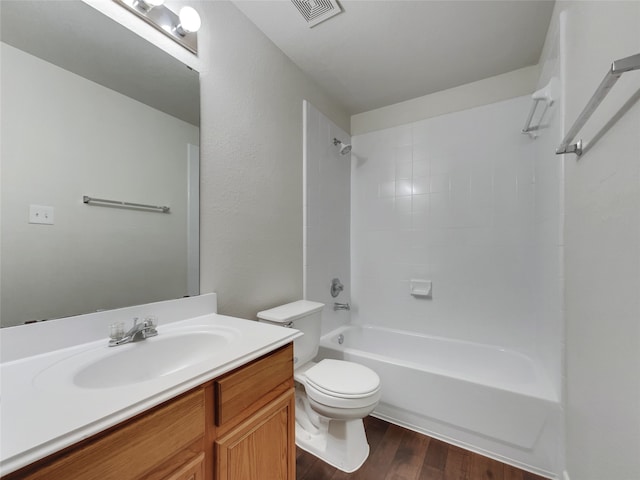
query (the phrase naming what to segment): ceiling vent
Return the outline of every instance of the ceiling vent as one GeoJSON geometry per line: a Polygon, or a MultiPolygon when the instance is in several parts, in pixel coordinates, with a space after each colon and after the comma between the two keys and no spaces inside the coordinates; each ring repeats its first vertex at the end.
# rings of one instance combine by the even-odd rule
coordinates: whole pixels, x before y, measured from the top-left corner
{"type": "Polygon", "coordinates": [[[313,27],[318,24],[338,14],[342,11],[336,0],[291,0],[306,21],[309,27],[313,27]]]}

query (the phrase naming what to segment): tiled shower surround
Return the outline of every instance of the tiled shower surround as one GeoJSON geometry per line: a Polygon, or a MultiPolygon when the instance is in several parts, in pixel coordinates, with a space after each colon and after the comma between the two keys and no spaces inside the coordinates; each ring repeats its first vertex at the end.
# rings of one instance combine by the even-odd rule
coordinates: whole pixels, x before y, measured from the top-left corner
{"type": "MultiPolygon", "coordinates": [[[[353,137],[351,197],[352,323],[372,324],[427,334],[514,348],[537,357],[556,355],[541,362],[557,372],[561,338],[561,297],[562,273],[560,160],[552,154],[542,154],[540,145],[554,143],[552,129],[546,129],[545,136],[534,140],[519,133],[532,101],[526,96],[353,137]],[[409,293],[412,278],[433,281],[432,298],[414,297],[409,293]]],[[[558,387],[559,375],[549,372],[558,387]]]]}
{"type": "Polygon", "coordinates": [[[310,104],[305,105],[305,298],[325,303],[323,334],[345,323],[369,324],[515,349],[540,359],[556,389],[560,393],[560,359],[562,343],[562,230],[561,160],[552,153],[559,134],[557,105],[546,118],[549,125],[536,140],[519,133],[532,103],[527,96],[436,117],[409,124],[354,136],[351,158],[340,156],[331,139],[335,137],[346,141],[350,138],[310,104]],[[433,281],[432,298],[415,297],[410,294],[411,279],[433,281]],[[334,276],[339,276],[346,289],[336,300],[329,296],[329,283],[334,276]],[[352,312],[333,312],[333,301],[351,302],[352,312]]]}

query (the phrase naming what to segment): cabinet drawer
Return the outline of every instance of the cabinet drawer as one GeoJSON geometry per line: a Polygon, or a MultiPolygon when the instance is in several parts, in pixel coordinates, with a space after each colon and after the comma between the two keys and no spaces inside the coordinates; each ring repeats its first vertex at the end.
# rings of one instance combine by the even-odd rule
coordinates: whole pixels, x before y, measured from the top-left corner
{"type": "Polygon", "coordinates": [[[70,480],[117,480],[137,478],[204,435],[205,427],[204,389],[199,388],[127,423],[104,435],[85,441],[66,454],[62,452],[57,458],[46,459],[33,465],[26,471],[18,472],[16,477],[25,480],[70,480]]]}
{"type": "Polygon", "coordinates": [[[254,361],[248,365],[239,368],[215,380],[214,384],[216,400],[215,405],[215,422],[217,426],[221,426],[251,407],[255,408],[261,406],[293,385],[293,345],[290,344],[254,361]]]}

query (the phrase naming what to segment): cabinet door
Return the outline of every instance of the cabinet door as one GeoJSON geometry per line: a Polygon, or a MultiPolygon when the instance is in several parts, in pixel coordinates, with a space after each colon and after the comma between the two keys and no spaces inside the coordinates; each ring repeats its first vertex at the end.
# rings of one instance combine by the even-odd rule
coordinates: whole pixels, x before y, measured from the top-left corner
{"type": "Polygon", "coordinates": [[[170,475],[164,478],[163,480],[204,480],[204,453],[201,454],[170,475]]]}
{"type": "Polygon", "coordinates": [[[295,480],[295,434],[294,391],[291,389],[241,423],[226,435],[216,440],[217,480],[295,480]]]}

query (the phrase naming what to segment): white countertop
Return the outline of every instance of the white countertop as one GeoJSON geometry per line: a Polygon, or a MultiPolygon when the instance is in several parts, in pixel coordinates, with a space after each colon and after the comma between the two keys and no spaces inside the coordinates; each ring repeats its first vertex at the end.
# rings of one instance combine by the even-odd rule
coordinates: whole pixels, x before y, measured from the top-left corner
{"type": "Polygon", "coordinates": [[[108,349],[107,338],[4,362],[0,366],[0,475],[7,474],[119,423],[290,342],[302,334],[296,330],[211,313],[158,326],[158,336],[139,342],[108,349]],[[49,382],[33,381],[47,374],[40,373],[75,355],[80,359],[87,350],[133,348],[138,344],[159,338],[175,329],[213,326],[238,333],[230,348],[222,348],[203,361],[159,377],[130,385],[105,388],[81,388],[70,382],[49,382]]]}

